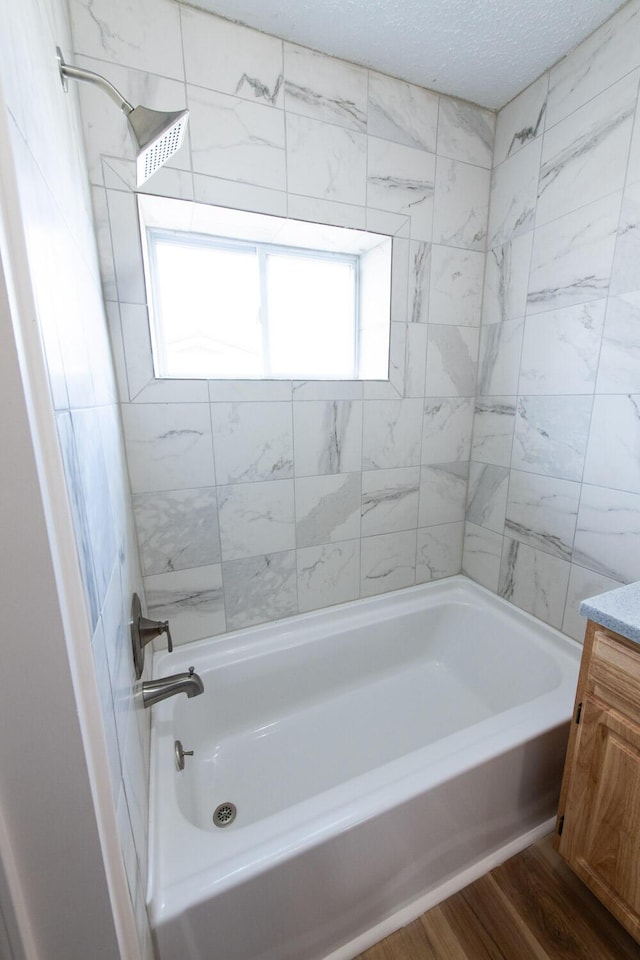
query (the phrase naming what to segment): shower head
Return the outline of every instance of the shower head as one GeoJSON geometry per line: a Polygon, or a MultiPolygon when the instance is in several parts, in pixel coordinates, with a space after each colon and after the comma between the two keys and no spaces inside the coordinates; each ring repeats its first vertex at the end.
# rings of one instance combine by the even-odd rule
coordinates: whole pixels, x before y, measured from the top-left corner
{"type": "Polygon", "coordinates": [[[57,48],[58,63],[63,86],[66,92],[68,78],[88,82],[99,87],[113,99],[127,117],[136,149],[136,182],[139,187],[174,155],[182,145],[190,111],[165,112],[152,110],[143,106],[133,107],[106,78],[92,71],[65,64],[60,48],[57,48]]]}
{"type": "Polygon", "coordinates": [[[186,109],[175,112],[162,112],[149,109],[143,106],[138,106],[130,111],[127,116],[137,150],[136,166],[137,172],[137,186],[141,185],[150,177],[179,149],[182,144],[190,112],[186,109]]]}

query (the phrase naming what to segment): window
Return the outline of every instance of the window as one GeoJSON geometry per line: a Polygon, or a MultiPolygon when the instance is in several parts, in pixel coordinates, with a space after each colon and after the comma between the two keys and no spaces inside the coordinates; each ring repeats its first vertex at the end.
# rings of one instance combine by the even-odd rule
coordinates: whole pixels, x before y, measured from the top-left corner
{"type": "Polygon", "coordinates": [[[159,373],[165,377],[286,378],[315,379],[329,376],[333,379],[356,379],[358,375],[357,300],[360,262],[357,257],[267,244],[253,244],[185,233],[150,230],[147,237],[154,284],[153,293],[159,373]]]}
{"type": "Polygon", "coordinates": [[[391,239],[387,236],[143,195],[138,197],[155,371],[159,378],[254,379],[387,379],[388,364],[391,239]]]}

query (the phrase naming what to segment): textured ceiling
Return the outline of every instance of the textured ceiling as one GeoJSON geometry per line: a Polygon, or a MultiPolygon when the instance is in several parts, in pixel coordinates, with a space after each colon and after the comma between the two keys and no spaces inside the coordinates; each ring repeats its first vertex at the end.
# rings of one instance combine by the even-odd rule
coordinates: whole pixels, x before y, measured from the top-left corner
{"type": "Polygon", "coordinates": [[[622,0],[187,0],[190,4],[312,48],[439,91],[493,108],[500,108],[623,5],[622,0]]]}

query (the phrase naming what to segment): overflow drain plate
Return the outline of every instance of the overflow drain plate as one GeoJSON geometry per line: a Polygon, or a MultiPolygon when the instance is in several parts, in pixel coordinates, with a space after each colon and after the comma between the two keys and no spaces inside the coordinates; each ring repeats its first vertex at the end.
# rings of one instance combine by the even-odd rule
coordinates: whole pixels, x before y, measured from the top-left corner
{"type": "Polygon", "coordinates": [[[237,812],[236,806],[233,803],[226,801],[217,806],[213,813],[213,823],[218,827],[225,827],[230,825],[235,820],[237,812]]]}

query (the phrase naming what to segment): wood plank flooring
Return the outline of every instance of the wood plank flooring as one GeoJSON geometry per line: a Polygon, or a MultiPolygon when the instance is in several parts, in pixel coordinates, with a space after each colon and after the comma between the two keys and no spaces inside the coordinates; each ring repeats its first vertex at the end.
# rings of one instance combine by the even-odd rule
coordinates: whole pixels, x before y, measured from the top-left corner
{"type": "Polygon", "coordinates": [[[640,960],[640,945],[635,942],[572,872],[555,852],[548,837],[498,867],[457,894],[425,913],[417,920],[360,955],[359,960],[640,960]]]}

